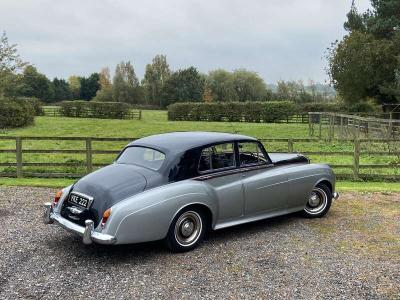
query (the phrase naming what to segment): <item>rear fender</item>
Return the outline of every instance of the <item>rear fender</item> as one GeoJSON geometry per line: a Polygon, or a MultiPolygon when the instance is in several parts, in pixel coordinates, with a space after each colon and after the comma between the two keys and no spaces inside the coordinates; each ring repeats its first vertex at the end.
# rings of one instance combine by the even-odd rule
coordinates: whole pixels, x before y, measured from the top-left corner
{"type": "Polygon", "coordinates": [[[107,222],[106,226],[103,230],[103,233],[114,235],[117,239],[117,244],[136,243],[162,239],[166,236],[172,221],[178,212],[189,205],[196,204],[203,205],[210,209],[213,217],[217,215],[218,206],[216,200],[210,197],[204,189],[203,183],[191,180],[187,180],[170,184],[152,189],[122,201],[113,206],[111,216],[107,222]]]}

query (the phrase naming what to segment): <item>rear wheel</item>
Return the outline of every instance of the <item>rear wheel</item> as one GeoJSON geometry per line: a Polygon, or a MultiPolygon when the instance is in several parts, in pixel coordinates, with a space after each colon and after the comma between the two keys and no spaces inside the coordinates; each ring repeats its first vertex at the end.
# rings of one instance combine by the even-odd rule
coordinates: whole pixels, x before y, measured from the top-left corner
{"type": "Polygon", "coordinates": [[[312,191],[309,196],[307,203],[303,211],[303,215],[309,218],[317,218],[322,217],[329,211],[332,201],[332,193],[330,189],[324,184],[318,184],[312,191]]]}
{"type": "Polygon", "coordinates": [[[182,252],[189,251],[193,249],[203,240],[206,228],[206,219],[203,212],[201,210],[188,208],[181,211],[174,219],[169,229],[166,239],[166,244],[171,251],[176,252],[182,252]]]}

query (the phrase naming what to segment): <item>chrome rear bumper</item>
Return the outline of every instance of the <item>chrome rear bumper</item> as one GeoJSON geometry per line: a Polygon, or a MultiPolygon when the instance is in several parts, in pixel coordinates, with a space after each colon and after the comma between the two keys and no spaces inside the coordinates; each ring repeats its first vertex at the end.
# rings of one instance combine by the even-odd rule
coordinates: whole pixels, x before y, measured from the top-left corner
{"type": "Polygon", "coordinates": [[[90,244],[93,242],[101,244],[106,244],[108,245],[113,244],[117,241],[115,237],[110,235],[101,233],[94,231],[94,224],[92,220],[85,220],[85,227],[76,224],[64,218],[59,214],[53,212],[52,205],[51,203],[45,203],[44,206],[45,207],[43,219],[44,224],[50,224],[55,223],[67,230],[82,236],[82,240],[84,244],[90,244]]]}
{"type": "Polygon", "coordinates": [[[334,194],[332,195],[334,200],[337,200],[339,197],[339,193],[335,192],[336,193],[332,193],[334,194]]]}

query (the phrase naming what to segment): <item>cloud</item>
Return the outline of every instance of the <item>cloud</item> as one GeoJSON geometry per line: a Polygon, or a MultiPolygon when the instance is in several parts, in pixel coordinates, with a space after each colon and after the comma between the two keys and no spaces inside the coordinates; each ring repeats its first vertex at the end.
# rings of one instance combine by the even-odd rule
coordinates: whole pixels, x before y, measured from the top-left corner
{"type": "MultiPolygon", "coordinates": [[[[2,0],[0,13],[1,29],[6,30],[11,42],[15,42],[24,58],[34,64],[50,77],[67,77],[72,74],[86,75],[99,70],[104,66],[114,67],[120,60],[132,60],[139,76],[143,75],[146,64],[150,62],[153,56],[160,53],[166,54],[172,69],[178,69],[192,65],[196,66],[203,72],[218,68],[232,69],[247,68],[256,71],[268,82],[274,82],[280,79],[314,79],[322,82],[326,77],[324,69],[326,63],[323,58],[324,52],[331,42],[344,36],[343,24],[350,6],[350,0],[309,0],[305,1],[293,0],[255,0],[241,1],[235,0],[197,1],[189,0],[149,1],[95,0],[79,1],[75,0],[63,1],[39,0],[34,1],[22,0],[2,0]]],[[[358,4],[361,10],[368,8],[368,0],[359,0],[358,4]]]]}

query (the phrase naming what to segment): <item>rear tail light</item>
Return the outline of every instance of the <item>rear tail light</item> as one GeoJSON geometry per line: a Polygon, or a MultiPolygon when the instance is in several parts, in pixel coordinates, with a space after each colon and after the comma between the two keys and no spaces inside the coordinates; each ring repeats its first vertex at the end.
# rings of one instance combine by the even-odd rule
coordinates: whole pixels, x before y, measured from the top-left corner
{"type": "Polygon", "coordinates": [[[103,214],[103,215],[101,223],[102,226],[105,226],[106,223],[111,214],[111,208],[107,209],[103,214]]]}
{"type": "Polygon", "coordinates": [[[53,207],[57,205],[62,195],[62,190],[58,190],[56,194],[53,202],[53,207]]]}

